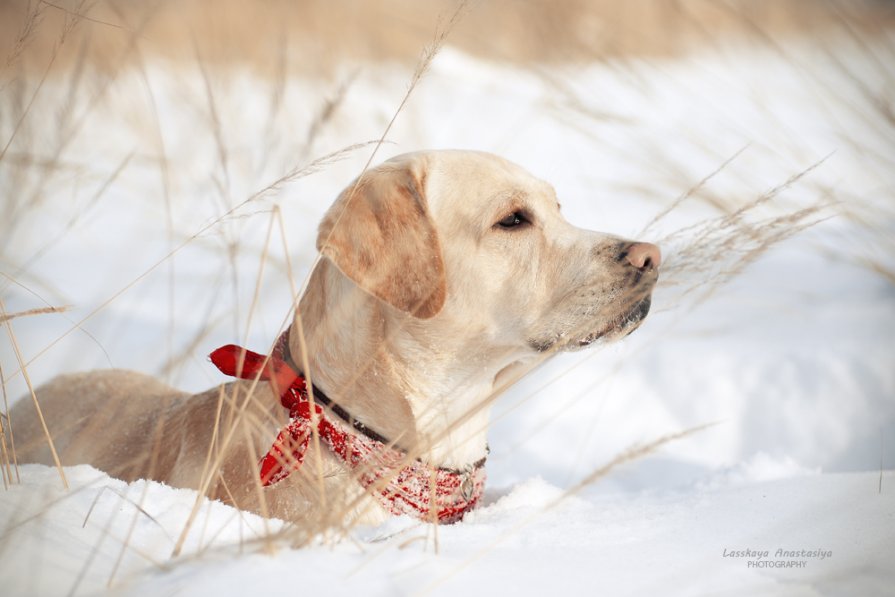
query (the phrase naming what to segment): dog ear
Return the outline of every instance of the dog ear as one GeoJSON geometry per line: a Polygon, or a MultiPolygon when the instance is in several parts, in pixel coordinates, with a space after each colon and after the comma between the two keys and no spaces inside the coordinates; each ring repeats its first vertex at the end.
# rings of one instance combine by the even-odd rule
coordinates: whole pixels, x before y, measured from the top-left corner
{"type": "Polygon", "coordinates": [[[429,214],[425,193],[425,169],[419,160],[392,160],[362,175],[339,196],[320,224],[317,241],[317,249],[361,288],[397,309],[422,319],[431,318],[441,310],[445,301],[446,282],[442,252],[435,228],[429,214]]]}

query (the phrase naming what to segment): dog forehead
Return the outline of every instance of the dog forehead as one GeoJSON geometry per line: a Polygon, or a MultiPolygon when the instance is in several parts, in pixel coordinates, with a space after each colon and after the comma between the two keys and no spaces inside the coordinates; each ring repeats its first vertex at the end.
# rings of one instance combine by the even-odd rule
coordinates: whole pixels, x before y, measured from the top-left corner
{"type": "Polygon", "coordinates": [[[422,169],[429,212],[433,215],[467,215],[474,218],[493,215],[489,213],[514,198],[525,198],[531,201],[555,202],[555,193],[549,184],[539,179],[520,166],[496,155],[484,152],[453,150],[443,150],[423,154],[418,158],[425,161],[422,169]]]}

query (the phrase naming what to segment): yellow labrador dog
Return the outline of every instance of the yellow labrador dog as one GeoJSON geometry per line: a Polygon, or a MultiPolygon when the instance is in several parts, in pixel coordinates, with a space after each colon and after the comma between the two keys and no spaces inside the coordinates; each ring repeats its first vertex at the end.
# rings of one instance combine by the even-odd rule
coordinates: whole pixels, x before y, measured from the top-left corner
{"type": "MultiPolygon", "coordinates": [[[[363,174],[339,196],[320,224],[317,246],[322,256],[314,268],[290,328],[269,355],[256,355],[238,347],[225,347],[212,358],[224,372],[240,378],[198,395],[186,395],[138,372],[115,370],[60,376],[36,392],[62,464],[89,463],[121,479],[151,478],[177,487],[198,488],[207,495],[262,514],[292,520],[359,520],[377,522],[392,514],[408,514],[424,520],[453,522],[477,504],[483,484],[489,409],[495,395],[548,355],[622,337],[635,330],[647,313],[661,258],[657,246],[575,228],[562,217],[554,189],[518,166],[491,154],[467,151],[427,151],[398,156],[363,174]]],[[[52,463],[51,452],[30,400],[24,399],[10,413],[20,460],[52,463]]]]}

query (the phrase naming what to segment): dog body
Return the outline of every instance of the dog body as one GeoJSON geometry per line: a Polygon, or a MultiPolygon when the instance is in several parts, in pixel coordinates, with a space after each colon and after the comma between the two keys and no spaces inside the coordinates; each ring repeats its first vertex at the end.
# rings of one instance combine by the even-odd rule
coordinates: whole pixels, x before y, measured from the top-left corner
{"type": "MultiPolygon", "coordinates": [[[[413,457],[436,466],[463,469],[485,457],[489,407],[496,394],[550,354],[624,336],[634,330],[647,313],[660,259],[657,247],[575,228],[563,219],[553,188],[515,165],[487,153],[436,150],[399,156],[362,175],[340,195],[321,223],[316,247],[323,255],[312,271],[288,335],[288,352],[296,367],[352,417],[413,457]]],[[[187,395],[146,376],[123,370],[59,376],[36,393],[63,464],[89,463],[121,479],[151,478],[179,487],[197,488],[242,508],[285,519],[300,520],[335,512],[375,523],[387,516],[326,447],[313,442],[299,472],[263,489],[258,481],[258,461],[286,422],[286,413],[268,384],[243,379],[197,395],[187,395]]],[[[20,461],[53,462],[30,400],[24,399],[11,411],[20,461]]]]}

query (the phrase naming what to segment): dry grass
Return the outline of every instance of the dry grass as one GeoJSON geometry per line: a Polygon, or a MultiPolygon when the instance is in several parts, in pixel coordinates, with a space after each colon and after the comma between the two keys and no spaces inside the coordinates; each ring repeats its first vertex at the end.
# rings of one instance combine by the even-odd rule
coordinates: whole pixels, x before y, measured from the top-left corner
{"type": "MultiPolygon", "coordinates": [[[[27,358],[20,353],[12,328],[13,318],[58,312],[52,304],[0,315],[17,355],[14,372],[0,368],[5,397],[9,378],[26,376],[41,356],[163,266],[170,266],[171,306],[175,284],[174,259],[188,247],[215,233],[226,244],[227,258],[219,275],[230,280],[236,298],[239,262],[250,250],[240,243],[239,228],[227,228],[257,209],[267,211],[264,200],[306,177],[330,167],[355,152],[370,150],[363,169],[367,168],[443,43],[451,43],[475,55],[541,68],[550,62],[625,59],[635,56],[669,56],[738,36],[766,45],[785,31],[812,32],[845,25],[857,35],[877,35],[890,17],[888,5],[871,3],[853,14],[850,5],[790,2],[731,2],[619,3],[606,0],[591,2],[532,3],[507,0],[481,3],[469,9],[448,1],[427,4],[398,0],[383,3],[269,2],[247,12],[244,3],[226,0],[209,12],[207,3],[59,2],[0,3],[0,57],[5,57],[0,103],[0,181],[5,219],[0,226],[6,244],[19,239],[21,220],[42,207],[52,183],[74,171],[100,181],[53,238],[43,240],[23,263],[2,262],[8,279],[44,289],[52,282],[31,277],[30,267],[61,238],[72,233],[83,216],[116,188],[135,161],[155,163],[162,183],[169,251],[78,319],[52,342],[27,358]],[[215,74],[247,65],[270,80],[268,135],[274,135],[283,106],[285,80],[297,74],[330,74],[337,64],[362,58],[416,64],[405,92],[378,140],[353,144],[316,158],[315,144],[334,119],[354,81],[354,75],[342,79],[320,105],[297,150],[301,161],[244,196],[236,192],[235,148],[219,112],[215,74]],[[86,119],[125,68],[138,68],[150,89],[145,63],[159,59],[198,67],[204,87],[205,106],[200,107],[210,133],[216,216],[191,232],[175,230],[173,181],[157,110],[153,103],[155,151],[150,157],[127,149],[110,171],[94,171],[94,164],[81,164],[67,151],[86,119]],[[52,115],[34,113],[49,77],[68,80],[67,96],[52,115]],[[31,136],[30,118],[55,117],[59,135],[47,147],[31,136]],[[439,15],[446,16],[432,37],[439,15]]],[[[678,300],[703,299],[777,244],[829,214],[829,201],[767,211],[768,205],[793,186],[807,184],[818,163],[756,197],[721,198],[704,191],[705,184],[741,156],[739,151],[683,194],[663,206],[648,231],[690,199],[714,206],[720,215],[666,236],[660,241],[673,256],[664,267],[663,284],[678,284],[678,300]]],[[[203,497],[217,481],[227,447],[240,434],[258,434],[265,426],[250,415],[256,396],[251,390],[244,394],[221,394],[214,436],[193,510],[176,543],[173,555],[179,555],[188,535],[199,527],[203,497]]],[[[234,316],[234,326],[248,339],[265,275],[277,262],[288,275],[294,306],[302,286],[292,278],[287,226],[275,205],[271,210],[248,311],[234,316]],[[275,229],[283,246],[271,251],[275,229]]],[[[318,527],[291,527],[267,535],[258,547],[267,550],[276,542],[307,546],[323,537],[334,540],[349,538],[352,527],[348,514],[360,506],[359,500],[347,498],[331,505],[330,514],[318,527]]],[[[177,352],[171,345],[165,371],[172,371],[202,348],[204,339],[219,322],[210,313],[177,352]]],[[[890,236],[875,235],[861,254],[865,265],[895,283],[895,273],[889,261],[878,256],[895,250],[890,236]]],[[[15,447],[9,419],[4,415],[0,438],[4,484],[15,483],[15,447]]],[[[569,494],[605,476],[614,466],[645,455],[674,436],[623,455],[586,476],[569,494]]],[[[853,207],[845,213],[868,230],[875,230],[879,212],[853,207]]],[[[575,117],[606,118],[599,108],[568,95],[575,117]]],[[[869,96],[885,126],[895,125],[890,102],[869,96]]],[[[306,465],[302,472],[321,482],[319,470],[306,465]]],[[[479,407],[489,407],[514,378],[479,407]]],[[[425,456],[425,445],[406,458],[425,456]]],[[[882,59],[879,72],[892,76],[882,59]]],[[[286,312],[279,326],[285,327],[292,312],[286,312]]],[[[556,80],[557,92],[563,95],[562,80],[556,80]]]]}
{"type": "MultiPolygon", "coordinates": [[[[188,0],[181,2],[132,2],[125,0],[78,2],[60,0],[53,3],[41,1],[0,3],[0,51],[10,65],[22,61],[43,65],[57,52],[59,27],[77,28],[75,46],[86,39],[85,58],[97,67],[117,69],[117,62],[137,36],[143,52],[178,62],[190,62],[197,51],[212,65],[249,65],[256,71],[274,75],[284,68],[326,73],[345,60],[368,59],[411,63],[418,49],[431,42],[432,26],[442,15],[453,12],[458,2],[447,0],[420,3],[413,0],[388,0],[379,2],[310,0],[274,0],[250,5],[234,0],[188,0]]],[[[470,18],[463,19],[451,34],[451,44],[480,57],[528,64],[592,60],[596,57],[669,56],[737,35],[749,35],[761,30],[771,39],[794,31],[815,35],[835,25],[838,19],[832,6],[864,30],[878,30],[892,22],[893,11],[885,2],[806,2],[799,0],[694,0],[661,2],[646,0],[619,3],[612,0],[562,0],[558,1],[490,0],[472,4],[470,18]]],[[[68,69],[78,59],[77,53],[65,53],[53,68],[68,69]]]]}

